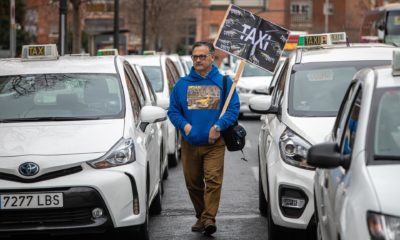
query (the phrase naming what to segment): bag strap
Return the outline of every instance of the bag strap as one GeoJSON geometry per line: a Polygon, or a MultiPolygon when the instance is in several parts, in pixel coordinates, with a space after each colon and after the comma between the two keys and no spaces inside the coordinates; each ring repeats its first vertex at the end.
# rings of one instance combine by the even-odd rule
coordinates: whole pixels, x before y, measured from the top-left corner
{"type": "Polygon", "coordinates": [[[224,75],[223,80],[223,98],[225,104],[226,98],[227,84],[227,75],[224,75]]]}

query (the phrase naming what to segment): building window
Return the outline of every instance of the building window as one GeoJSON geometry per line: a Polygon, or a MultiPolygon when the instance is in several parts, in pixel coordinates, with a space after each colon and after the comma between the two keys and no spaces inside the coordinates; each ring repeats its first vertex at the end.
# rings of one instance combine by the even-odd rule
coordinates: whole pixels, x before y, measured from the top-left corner
{"type": "Polygon", "coordinates": [[[290,11],[291,15],[292,23],[310,23],[312,14],[311,11],[311,1],[292,1],[290,7],[290,11]]]}
{"type": "Polygon", "coordinates": [[[217,36],[219,29],[219,25],[217,24],[210,24],[209,27],[209,37],[210,39],[214,39],[218,37],[217,36]]]}
{"type": "Polygon", "coordinates": [[[189,54],[191,47],[195,42],[196,36],[196,27],[197,29],[196,23],[196,19],[194,18],[188,18],[190,19],[186,19],[180,28],[180,40],[182,45],[185,46],[186,46],[186,51],[185,49],[186,54],[189,54]]]}

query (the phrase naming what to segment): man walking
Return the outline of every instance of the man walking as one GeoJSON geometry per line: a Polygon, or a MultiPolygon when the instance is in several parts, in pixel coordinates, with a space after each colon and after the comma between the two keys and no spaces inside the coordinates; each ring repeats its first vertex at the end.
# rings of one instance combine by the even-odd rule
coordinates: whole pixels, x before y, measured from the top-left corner
{"type": "MultiPolygon", "coordinates": [[[[193,66],[189,75],[180,79],[175,85],[170,97],[170,105],[168,113],[169,118],[175,127],[180,130],[183,137],[182,142],[181,155],[185,180],[189,195],[195,209],[197,221],[192,227],[192,231],[203,232],[207,235],[211,235],[217,230],[215,219],[219,206],[223,175],[225,144],[221,136],[220,132],[232,125],[236,120],[238,116],[240,107],[239,97],[235,91],[228,107],[222,118],[218,118],[221,112],[225,101],[226,96],[223,96],[223,77],[219,72],[217,67],[213,65],[215,51],[213,45],[207,42],[196,42],[192,48],[192,54],[193,66]]],[[[232,81],[228,78],[227,85],[227,93],[232,85],[232,81]]]]}

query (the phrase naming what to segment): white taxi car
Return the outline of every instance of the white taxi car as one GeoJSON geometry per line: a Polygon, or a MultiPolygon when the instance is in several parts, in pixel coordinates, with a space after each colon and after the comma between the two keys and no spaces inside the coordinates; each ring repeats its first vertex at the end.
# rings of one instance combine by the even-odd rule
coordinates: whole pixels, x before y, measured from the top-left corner
{"type": "MultiPolygon", "coordinates": [[[[143,71],[148,78],[157,96],[157,100],[160,101],[167,102],[166,106],[169,106],[169,96],[175,83],[179,80],[180,76],[178,71],[175,65],[170,58],[166,55],[148,55],[144,56],[138,55],[130,55],[125,57],[126,60],[133,64],[136,64],[142,67],[143,71]]],[[[168,159],[170,166],[175,166],[178,164],[180,157],[180,135],[168,118],[167,123],[167,143],[168,159]]]]}
{"type": "Polygon", "coordinates": [[[400,209],[398,202],[400,191],[397,184],[400,180],[400,107],[400,52],[396,51],[393,66],[370,68],[357,73],[346,94],[341,106],[329,143],[319,144],[310,148],[308,154],[308,163],[317,167],[315,178],[315,204],[318,217],[318,239],[340,239],[344,240],[361,239],[382,239],[391,240],[400,239],[400,209]]]}
{"type": "MultiPolygon", "coordinates": [[[[280,72],[275,72],[280,76],[273,91],[271,96],[256,97],[250,100],[250,106],[255,112],[265,114],[259,137],[259,142],[260,212],[268,216],[270,239],[279,238],[279,233],[283,228],[306,229],[313,233],[313,216],[314,212],[313,189],[315,168],[306,163],[307,152],[311,145],[323,142],[324,138],[332,128],[341,100],[355,73],[362,68],[373,66],[390,64],[393,47],[386,45],[327,45],[339,39],[338,34],[322,34],[318,35],[310,35],[299,38],[299,44],[324,43],[321,47],[299,48],[289,56],[280,72]]],[[[341,39],[346,39],[342,35],[341,39]]]]}
{"type": "MultiPolygon", "coordinates": [[[[252,97],[262,95],[267,95],[267,90],[271,82],[273,74],[252,64],[246,64],[241,75],[240,79],[237,84],[236,89],[240,99],[240,110],[239,117],[243,117],[246,114],[252,114],[249,108],[249,101],[252,97]]],[[[235,65],[240,67],[240,64],[235,65]]],[[[234,71],[237,72],[237,69],[234,71]]]]}
{"type": "Polygon", "coordinates": [[[42,232],[57,233],[61,230],[91,232],[112,229],[123,229],[137,231],[142,239],[148,239],[148,220],[150,203],[155,213],[161,212],[161,187],[159,146],[154,137],[155,123],[166,119],[166,111],[160,107],[143,105],[144,98],[129,63],[119,56],[93,57],[59,57],[55,45],[23,46],[22,59],[0,59],[0,232],[2,236],[32,232],[42,232]]]}

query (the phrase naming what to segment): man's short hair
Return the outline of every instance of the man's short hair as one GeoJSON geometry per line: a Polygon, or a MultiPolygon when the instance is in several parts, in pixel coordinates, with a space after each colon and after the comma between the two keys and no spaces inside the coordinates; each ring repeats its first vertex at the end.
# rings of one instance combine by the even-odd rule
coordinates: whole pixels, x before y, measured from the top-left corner
{"type": "Polygon", "coordinates": [[[192,48],[192,53],[196,47],[203,46],[207,46],[209,49],[209,53],[214,54],[215,50],[215,49],[212,43],[204,41],[197,41],[199,42],[195,42],[192,48]]]}

